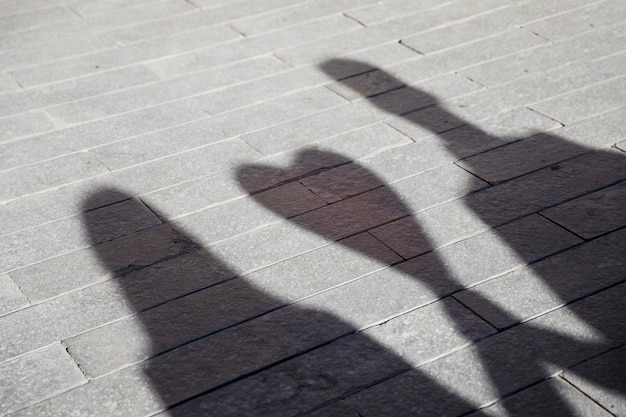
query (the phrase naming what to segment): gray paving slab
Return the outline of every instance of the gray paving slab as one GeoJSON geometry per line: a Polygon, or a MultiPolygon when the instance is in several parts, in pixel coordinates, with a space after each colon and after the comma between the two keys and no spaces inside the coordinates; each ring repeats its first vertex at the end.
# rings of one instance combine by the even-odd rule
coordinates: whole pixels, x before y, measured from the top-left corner
{"type": "Polygon", "coordinates": [[[563,378],[569,382],[614,415],[623,415],[626,410],[626,402],[623,395],[619,394],[624,392],[624,382],[622,377],[626,364],[624,360],[625,347],[623,346],[598,356],[588,361],[574,367],[564,373],[563,378]],[[599,376],[599,378],[590,378],[591,375],[599,376]]]}
{"type": "Polygon", "coordinates": [[[13,311],[30,305],[29,301],[9,275],[3,274],[5,275],[0,275],[0,307],[1,305],[0,316],[13,311]]]}
{"type": "Polygon", "coordinates": [[[264,57],[256,60],[221,67],[211,70],[176,79],[150,83],[101,96],[76,101],[47,109],[55,118],[74,124],[96,119],[107,117],[156,105],[213,90],[224,88],[232,84],[238,84],[248,80],[252,80],[278,72],[287,67],[272,57],[264,57]]]}
{"type": "Polygon", "coordinates": [[[42,133],[55,129],[57,125],[47,112],[43,111],[33,111],[25,113],[21,113],[17,115],[8,116],[0,118],[2,125],[0,132],[0,143],[24,137],[42,133]]]}
{"type": "Polygon", "coordinates": [[[55,23],[76,20],[80,18],[68,8],[60,6],[55,6],[46,8],[0,17],[0,32],[5,33],[16,32],[33,28],[50,23],[55,23]]]}
{"type": "MultiPolygon", "coordinates": [[[[461,73],[486,86],[493,86],[508,82],[518,78],[559,66],[565,62],[580,61],[595,59],[621,51],[624,40],[624,26],[619,24],[614,26],[599,28],[593,31],[557,42],[539,45],[535,48],[517,52],[461,70],[461,73]]],[[[543,37],[536,37],[537,40],[543,40],[543,37]]],[[[503,36],[498,34],[497,38],[503,36]]]]}
{"type": "Polygon", "coordinates": [[[453,296],[498,328],[504,328],[540,315],[595,292],[624,281],[624,261],[618,254],[624,250],[623,240],[625,233],[621,230],[580,246],[575,247],[549,258],[458,293],[453,296]]]}
{"type": "Polygon", "coordinates": [[[142,65],[93,75],[89,77],[70,80],[43,87],[29,89],[1,96],[0,99],[6,114],[17,113],[33,109],[37,109],[74,101],[128,87],[137,84],[147,83],[158,80],[158,76],[142,65]]]}
{"type": "MultiPolygon", "coordinates": [[[[538,382],[575,364],[587,355],[602,352],[611,346],[620,345],[623,337],[613,333],[623,328],[624,322],[618,318],[620,313],[619,300],[624,290],[621,286],[586,299],[572,306],[572,311],[560,309],[508,332],[500,333],[477,343],[473,348],[460,351],[347,398],[347,402],[358,410],[361,415],[378,415],[392,408],[395,415],[413,415],[424,413],[442,412],[448,415],[457,415],[488,404],[501,396],[538,382]],[[560,334],[546,329],[553,320],[560,330],[560,334]],[[590,320],[592,327],[578,317],[590,320]],[[535,338],[529,339],[525,335],[535,333],[535,338]],[[525,338],[526,343],[519,343],[519,337],[525,338]],[[464,377],[458,378],[460,372],[464,377]]],[[[541,401],[546,407],[557,404],[541,401]]],[[[555,398],[555,392],[550,392],[550,397],[555,398]]]]}
{"type": "Polygon", "coordinates": [[[542,213],[543,215],[584,238],[589,239],[622,227],[626,224],[626,220],[623,209],[626,199],[626,183],[617,184],[549,209],[542,213]]]}
{"type": "Polygon", "coordinates": [[[526,28],[544,37],[554,41],[561,40],[570,36],[592,30],[597,27],[608,26],[612,24],[624,22],[619,16],[624,13],[624,5],[618,1],[608,1],[606,2],[599,2],[564,13],[553,16],[548,16],[530,24],[525,25],[526,28]]]}
{"type": "Polygon", "coordinates": [[[534,416],[557,415],[610,417],[611,414],[559,377],[549,379],[510,397],[500,401],[477,412],[467,415],[472,417],[508,415],[513,416],[534,416]]]}
{"type": "Polygon", "coordinates": [[[2,70],[11,70],[23,67],[38,65],[46,62],[89,53],[103,49],[111,48],[115,46],[115,42],[101,35],[87,33],[78,39],[68,39],[57,42],[45,43],[47,44],[20,48],[0,53],[0,62],[2,62],[2,70]]]}
{"type": "Polygon", "coordinates": [[[609,81],[597,84],[544,101],[532,105],[531,108],[565,124],[569,124],[578,120],[591,116],[609,111],[623,106],[625,98],[623,92],[626,85],[626,77],[620,77],[609,81]]]}
{"type": "Polygon", "coordinates": [[[619,380],[624,342],[623,297],[624,292],[622,191],[625,172],[622,85],[626,60],[622,3],[617,0],[522,0],[453,0],[437,3],[430,0],[268,0],[140,0],[0,0],[0,69],[0,181],[4,195],[0,207],[0,367],[8,383],[0,385],[2,416],[74,415],[79,416],[310,415],[620,415],[625,392],[619,380]]]}
{"type": "Polygon", "coordinates": [[[52,397],[69,389],[85,384],[87,381],[77,365],[68,354],[65,348],[58,342],[46,348],[0,364],[0,373],[3,383],[3,388],[0,392],[0,401],[3,413],[10,413],[46,398],[52,397]]]}
{"type": "Polygon", "coordinates": [[[100,175],[110,172],[95,156],[84,153],[78,153],[42,162],[38,164],[13,169],[0,172],[0,185],[3,190],[0,194],[0,201],[7,201],[22,196],[82,179],[100,175]],[[21,181],[17,184],[14,180],[15,177],[20,177],[21,181]]]}

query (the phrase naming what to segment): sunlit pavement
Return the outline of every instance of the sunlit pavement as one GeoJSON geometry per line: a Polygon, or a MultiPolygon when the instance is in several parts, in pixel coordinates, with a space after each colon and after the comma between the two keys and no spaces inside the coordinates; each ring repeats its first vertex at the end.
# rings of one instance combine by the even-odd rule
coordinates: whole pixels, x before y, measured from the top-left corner
{"type": "Polygon", "coordinates": [[[0,0],[0,415],[21,416],[466,416],[626,416],[626,81],[626,1],[404,0],[0,0]]]}

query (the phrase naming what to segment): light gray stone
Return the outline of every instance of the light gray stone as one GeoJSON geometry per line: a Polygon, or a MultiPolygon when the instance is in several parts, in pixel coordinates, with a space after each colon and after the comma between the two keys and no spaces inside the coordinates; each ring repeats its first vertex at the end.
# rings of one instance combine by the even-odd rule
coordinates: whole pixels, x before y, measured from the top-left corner
{"type": "Polygon", "coordinates": [[[192,72],[200,71],[209,67],[242,60],[262,55],[288,47],[310,43],[314,40],[327,37],[333,34],[346,32],[359,27],[355,22],[340,15],[336,15],[295,26],[244,39],[239,42],[212,46],[195,50],[187,54],[162,59],[153,63],[151,67],[164,78],[169,78],[192,72]]]}
{"type": "Polygon", "coordinates": [[[16,91],[20,89],[21,88],[15,80],[4,73],[0,73],[0,93],[4,94],[10,92],[16,91]]]}
{"type": "Polygon", "coordinates": [[[621,347],[614,350],[610,351],[588,361],[576,366],[565,372],[563,377],[569,382],[614,415],[624,415],[626,412],[626,402],[624,398],[625,387],[623,376],[626,370],[625,353],[626,348],[621,347]]]}
{"type": "Polygon", "coordinates": [[[56,23],[80,19],[77,15],[67,8],[59,6],[52,7],[39,9],[7,16],[0,17],[0,32],[5,33],[22,31],[44,25],[50,23],[56,23]]]}
{"type": "Polygon", "coordinates": [[[85,384],[86,380],[76,364],[70,357],[63,346],[58,342],[46,348],[0,364],[0,377],[3,382],[3,386],[0,390],[0,401],[3,413],[10,413],[28,405],[47,399],[78,386],[85,384]]]}
{"type": "Polygon", "coordinates": [[[298,4],[286,5],[273,11],[266,11],[260,15],[254,14],[237,19],[233,22],[233,26],[239,31],[246,34],[246,36],[252,36],[294,25],[303,24],[315,19],[321,18],[338,13],[350,8],[356,8],[376,2],[373,0],[368,0],[348,1],[344,0],[336,1],[325,0],[312,3],[306,1],[304,5],[298,4]]]}
{"type": "Polygon", "coordinates": [[[0,201],[5,201],[25,195],[60,186],[64,184],[108,173],[109,171],[95,156],[85,153],[76,153],[63,157],[41,162],[37,164],[0,172],[0,201]],[[16,177],[20,177],[20,183],[14,182],[16,177]]]}
{"type": "MultiPolygon", "coordinates": [[[[338,96],[323,88],[317,88],[298,92],[288,96],[246,107],[235,113],[227,113],[180,126],[177,126],[138,138],[119,142],[93,150],[105,164],[113,169],[119,169],[167,155],[173,155],[172,159],[176,157],[176,152],[189,150],[190,154],[207,151],[205,145],[215,143],[213,150],[213,158],[220,158],[215,154],[215,150],[229,143],[224,140],[271,125],[299,118],[341,105],[345,101],[338,96]]],[[[229,141],[234,144],[242,141],[229,141]]],[[[246,143],[245,134],[242,138],[246,143]]]]}
{"type": "Polygon", "coordinates": [[[549,43],[533,48],[514,53],[461,70],[462,74],[483,85],[491,87],[539,72],[548,70],[573,61],[595,59],[618,52],[625,40],[624,27],[615,27],[603,28],[555,43],[549,43]]]}
{"type": "Polygon", "coordinates": [[[45,111],[32,111],[25,113],[20,113],[15,115],[4,117],[0,119],[2,126],[0,130],[0,143],[7,142],[27,136],[43,133],[52,130],[56,128],[56,124],[45,111]]]}
{"type": "Polygon", "coordinates": [[[447,354],[496,332],[493,328],[473,313],[452,299],[446,298],[442,300],[408,312],[376,326],[366,329],[363,333],[398,355],[413,367],[417,367],[430,361],[434,358],[447,354]]]}
{"type": "Polygon", "coordinates": [[[207,116],[204,111],[184,106],[167,104],[162,106],[146,109],[104,120],[89,123],[7,144],[2,147],[7,168],[26,164],[105,144],[126,138],[158,130],[191,120],[199,119],[207,116]],[[56,146],[52,148],[46,148],[43,143],[54,142],[56,146]]]}
{"type": "Polygon", "coordinates": [[[624,231],[620,231],[565,251],[534,264],[478,285],[453,295],[467,306],[498,328],[505,328],[540,315],[619,282],[625,263],[620,255],[623,250],[624,231]]]}
{"type": "Polygon", "coordinates": [[[30,305],[30,303],[9,275],[0,275],[0,315],[6,314],[18,309],[26,307],[30,305]]]}
{"type": "Polygon", "coordinates": [[[155,0],[85,0],[76,3],[72,3],[71,7],[81,15],[84,16],[92,16],[109,12],[113,10],[117,10],[126,8],[135,5],[151,3],[155,2],[155,0]]]}
{"type": "Polygon", "coordinates": [[[380,4],[375,4],[363,7],[355,8],[352,10],[348,10],[344,13],[367,26],[372,26],[390,20],[400,18],[406,16],[407,11],[414,12],[423,12],[431,8],[442,5],[441,2],[437,2],[432,0],[403,0],[390,3],[386,5],[380,4]]]}
{"type": "Polygon", "coordinates": [[[271,74],[285,68],[284,64],[271,57],[264,57],[244,64],[239,63],[175,79],[152,83],[131,88],[105,95],[81,100],[47,109],[54,117],[64,120],[69,123],[79,123],[94,119],[102,118],[157,105],[207,91],[223,88],[231,84],[235,84],[271,74]]]}
{"type": "Polygon", "coordinates": [[[530,107],[535,110],[565,124],[570,124],[574,122],[594,115],[599,114],[621,107],[626,99],[626,77],[620,77],[609,81],[597,84],[541,102],[533,104],[530,107]]]}
{"type": "Polygon", "coordinates": [[[274,208],[289,217],[326,205],[323,201],[298,183],[290,183],[255,195],[224,204],[183,217],[173,222],[174,226],[183,231],[194,234],[199,243],[206,245],[213,244],[285,219],[272,211],[274,208]]]}
{"type": "Polygon", "coordinates": [[[624,22],[618,17],[625,12],[623,3],[616,1],[609,1],[602,4],[584,4],[589,7],[584,7],[572,10],[567,13],[562,13],[555,16],[547,16],[537,21],[530,24],[524,25],[524,27],[536,33],[553,41],[557,41],[592,30],[596,27],[601,27],[624,22]]]}
{"type": "Polygon", "coordinates": [[[101,73],[44,86],[26,89],[16,93],[0,96],[0,103],[6,107],[6,112],[17,112],[64,103],[97,95],[139,84],[155,81],[159,78],[143,65],[138,65],[101,73]]]}
{"type": "Polygon", "coordinates": [[[86,34],[82,37],[77,39],[68,39],[61,41],[10,50],[0,54],[0,60],[3,70],[9,70],[42,64],[46,62],[63,59],[74,56],[81,55],[113,47],[114,43],[103,35],[86,34]]]}
{"type": "Polygon", "coordinates": [[[618,184],[562,204],[542,212],[543,215],[584,238],[589,239],[622,227],[626,222],[626,214],[624,210],[626,203],[626,182],[618,184]]]}
{"type": "Polygon", "coordinates": [[[449,202],[426,209],[370,230],[372,234],[404,258],[409,259],[434,249],[466,239],[476,234],[486,231],[490,228],[476,216],[472,214],[460,200],[454,200],[449,202]]]}

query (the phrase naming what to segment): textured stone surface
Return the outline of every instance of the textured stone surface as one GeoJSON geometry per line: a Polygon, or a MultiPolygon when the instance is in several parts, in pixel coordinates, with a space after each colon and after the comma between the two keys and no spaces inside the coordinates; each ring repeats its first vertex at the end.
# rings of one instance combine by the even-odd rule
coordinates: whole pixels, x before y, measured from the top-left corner
{"type": "Polygon", "coordinates": [[[624,331],[622,183],[625,179],[623,82],[626,65],[623,1],[383,0],[102,0],[4,0],[0,9],[0,195],[0,304],[0,367],[10,373],[0,385],[1,414],[38,417],[48,415],[88,416],[321,415],[371,416],[460,415],[591,415],[622,412],[621,365],[624,331]]]}
{"type": "Polygon", "coordinates": [[[0,376],[3,382],[3,386],[0,390],[0,401],[3,413],[8,413],[58,394],[87,382],[77,365],[70,357],[63,346],[59,342],[43,349],[4,363],[0,363],[0,376]]]}
{"type": "Polygon", "coordinates": [[[584,245],[573,248],[547,259],[453,295],[467,306],[498,328],[503,328],[537,316],[599,290],[620,282],[623,278],[621,272],[626,265],[620,254],[624,249],[623,241],[625,234],[623,229],[584,245]]]}
{"type": "Polygon", "coordinates": [[[626,367],[625,354],[626,348],[623,346],[576,366],[565,372],[564,378],[610,412],[616,415],[623,415],[626,411],[626,401],[624,395],[626,388],[623,377],[626,367]]]}
{"type": "Polygon", "coordinates": [[[539,384],[498,402],[479,411],[468,415],[470,417],[507,415],[512,416],[528,416],[567,415],[581,417],[585,416],[608,417],[612,415],[576,389],[560,378],[555,377],[539,384]]]}
{"type": "Polygon", "coordinates": [[[591,238],[619,228],[626,224],[626,214],[623,209],[626,205],[626,182],[618,184],[584,196],[544,211],[543,215],[584,238],[591,238]]]}
{"type": "Polygon", "coordinates": [[[26,307],[30,304],[28,300],[21,291],[9,275],[0,275],[0,315],[2,315],[21,308],[26,307]]]}

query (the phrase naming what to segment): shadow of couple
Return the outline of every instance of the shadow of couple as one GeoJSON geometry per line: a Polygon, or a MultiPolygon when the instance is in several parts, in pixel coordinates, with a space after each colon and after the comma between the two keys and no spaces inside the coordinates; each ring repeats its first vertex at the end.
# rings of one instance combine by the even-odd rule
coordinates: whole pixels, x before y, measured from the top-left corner
{"type": "MultiPolygon", "coordinates": [[[[168,409],[162,415],[181,416],[271,415],[369,416],[464,415],[504,397],[494,408],[477,411],[502,415],[576,415],[581,410],[571,403],[578,393],[560,379],[545,379],[581,363],[574,374],[603,391],[625,395],[623,348],[626,327],[623,255],[626,249],[623,228],[585,242],[536,213],[543,209],[619,182],[626,175],[626,164],[619,152],[597,151],[544,133],[534,144],[536,155],[556,149],[569,160],[537,167],[536,171],[514,181],[493,185],[471,176],[465,189],[476,190],[461,200],[466,211],[478,219],[523,263],[531,263],[515,279],[537,278],[557,299],[550,308],[572,304],[530,321],[506,309],[506,300],[494,300],[476,290],[468,299],[450,296],[493,276],[508,272],[505,265],[489,271],[498,256],[487,249],[466,255],[467,269],[480,272],[471,277],[451,267],[413,211],[420,198],[428,208],[437,188],[421,191],[409,204],[370,169],[333,152],[311,149],[300,151],[293,166],[318,166],[316,171],[303,174],[301,169],[252,164],[238,168],[237,179],[256,201],[300,229],[333,243],[310,269],[317,272],[321,263],[341,271],[341,260],[334,265],[331,254],[346,249],[389,268],[341,286],[345,278],[326,273],[301,271],[301,277],[282,276],[275,270],[273,278],[294,286],[294,299],[287,300],[248,276],[238,277],[233,268],[192,237],[165,225],[150,234],[139,232],[124,237],[125,245],[115,248],[115,241],[100,245],[102,224],[95,225],[85,215],[85,225],[101,262],[119,276],[119,286],[142,326],[151,359],[135,365],[146,377],[159,401],[168,409]],[[288,206],[266,197],[260,189],[272,190],[278,177],[286,184],[314,178],[312,189],[318,196],[342,194],[329,204],[311,211],[295,197],[288,206]],[[175,248],[150,265],[133,266],[133,254],[149,245],[175,248]],[[389,224],[392,251],[375,238],[372,228],[389,224]],[[360,323],[375,324],[399,316],[373,331],[359,331],[360,323]],[[440,316],[424,321],[425,306],[442,309],[440,316]],[[585,366],[584,361],[603,354],[600,365],[585,366]],[[314,294],[322,298],[318,305],[305,297],[314,294]],[[384,337],[375,333],[385,327],[392,331],[384,337]],[[480,319],[456,298],[482,315],[480,319]],[[324,301],[336,306],[325,312],[324,301]],[[337,315],[346,310],[351,319],[337,315]],[[541,258],[564,249],[556,256],[541,258]]],[[[446,111],[434,96],[404,84],[380,70],[354,61],[338,60],[325,63],[324,70],[363,97],[369,94],[368,78],[387,79],[415,110],[403,113],[389,93],[367,98],[374,106],[430,132],[453,161],[500,146],[504,142],[446,111]],[[440,132],[443,119],[445,126],[465,126],[463,136],[440,132]],[[361,78],[340,79],[339,72],[360,67],[361,78]]],[[[527,160],[522,147],[509,146],[462,163],[471,172],[475,161],[495,167],[527,160]]],[[[120,400],[107,414],[138,415],[155,412],[154,403],[134,399],[132,405],[120,400]]],[[[96,207],[101,193],[118,194],[116,200],[140,202],[117,190],[99,190],[83,206],[96,207]]],[[[111,344],[123,343],[124,334],[112,335],[111,344]]],[[[593,402],[587,403],[598,416],[605,412],[593,402]]],[[[420,155],[420,143],[408,145],[420,155]]],[[[121,219],[109,218],[111,227],[121,219]]],[[[428,152],[419,156],[427,164],[428,152]]]]}

